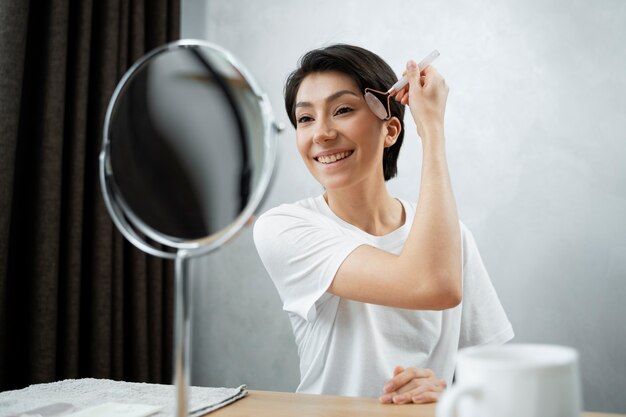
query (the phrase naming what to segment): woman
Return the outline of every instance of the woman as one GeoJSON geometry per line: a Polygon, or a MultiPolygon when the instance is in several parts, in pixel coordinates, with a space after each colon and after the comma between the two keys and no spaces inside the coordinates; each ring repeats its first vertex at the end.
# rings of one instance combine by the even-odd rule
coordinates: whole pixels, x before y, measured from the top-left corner
{"type": "Polygon", "coordinates": [[[440,74],[431,66],[421,70],[410,60],[405,70],[411,82],[392,99],[389,118],[381,120],[369,108],[363,96],[365,87],[385,91],[397,80],[391,68],[378,55],[357,46],[335,45],[307,52],[285,85],[285,106],[296,132],[298,150],[307,168],[325,190],[322,195],[271,209],[257,220],[254,231],[255,244],[289,314],[299,352],[301,379],[298,392],[355,396],[379,396],[382,403],[434,402],[453,378],[456,352],[464,346],[505,342],[514,334],[485,270],[471,233],[459,222],[446,161],[444,130],[444,117],[448,88],[440,74]],[[417,205],[391,197],[384,182],[396,175],[396,163],[404,133],[403,115],[407,103],[414,118],[423,148],[422,174],[417,205]]]}

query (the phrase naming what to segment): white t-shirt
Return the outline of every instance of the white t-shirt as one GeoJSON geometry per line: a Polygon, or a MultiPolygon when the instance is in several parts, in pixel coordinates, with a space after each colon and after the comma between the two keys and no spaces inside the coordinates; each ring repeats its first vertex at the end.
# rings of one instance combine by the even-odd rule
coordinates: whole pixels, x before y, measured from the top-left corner
{"type": "Polygon", "coordinates": [[[406,214],[405,224],[387,235],[373,236],[342,220],[332,212],[322,196],[275,207],[260,216],[254,227],[254,240],[261,259],[276,287],[291,321],[300,359],[301,383],[296,391],[306,393],[376,397],[382,394],[383,385],[391,377],[395,366],[429,368],[450,384],[453,379],[457,350],[468,346],[503,343],[513,338],[513,331],[490,280],[470,231],[461,223],[463,262],[463,301],[459,306],[443,311],[408,310],[352,301],[326,292],[339,267],[349,254],[360,245],[366,244],[399,255],[409,233],[415,213],[415,205],[401,200],[406,214]]]}

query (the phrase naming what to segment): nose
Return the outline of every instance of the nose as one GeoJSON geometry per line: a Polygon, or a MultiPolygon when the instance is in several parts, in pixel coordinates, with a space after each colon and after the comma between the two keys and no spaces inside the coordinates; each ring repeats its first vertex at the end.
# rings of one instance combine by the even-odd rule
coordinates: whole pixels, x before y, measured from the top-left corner
{"type": "Polygon", "coordinates": [[[335,129],[325,120],[324,121],[322,118],[317,120],[313,134],[313,141],[316,143],[322,143],[336,139],[337,133],[335,129]]]}

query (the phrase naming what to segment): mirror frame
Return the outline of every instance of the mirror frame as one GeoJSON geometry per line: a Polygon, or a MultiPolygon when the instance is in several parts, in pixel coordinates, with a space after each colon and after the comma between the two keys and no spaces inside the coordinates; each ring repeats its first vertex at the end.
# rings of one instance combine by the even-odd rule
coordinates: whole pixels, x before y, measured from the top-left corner
{"type": "Polygon", "coordinates": [[[176,259],[176,252],[182,250],[195,256],[208,253],[216,249],[234,237],[253,216],[265,197],[272,179],[277,156],[277,134],[283,130],[284,126],[276,122],[271,107],[269,99],[247,69],[228,51],[214,43],[195,39],[183,39],[163,45],[151,51],[142,57],[129,68],[118,83],[109,102],[104,122],[102,149],[99,158],[99,171],[100,183],[105,205],[114,223],[126,239],[143,251],[152,255],[168,259],[176,259]],[[209,48],[219,54],[242,74],[257,98],[263,122],[263,134],[264,158],[259,179],[245,207],[230,224],[216,233],[199,239],[187,240],[175,238],[164,234],[154,229],[141,220],[128,208],[115,184],[111,162],[111,151],[110,127],[113,115],[122,94],[135,75],[160,54],[179,49],[194,47],[209,48]],[[165,246],[174,252],[164,250],[156,246],[154,242],[165,246]],[[152,242],[142,236],[142,234],[153,240],[152,242]]]}

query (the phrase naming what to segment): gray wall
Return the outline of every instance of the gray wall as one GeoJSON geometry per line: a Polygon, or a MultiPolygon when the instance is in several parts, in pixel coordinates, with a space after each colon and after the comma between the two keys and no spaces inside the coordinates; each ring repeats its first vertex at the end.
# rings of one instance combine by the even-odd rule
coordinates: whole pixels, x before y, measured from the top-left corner
{"type": "MultiPolygon", "coordinates": [[[[333,42],[353,42],[379,53],[400,73],[408,57],[419,59],[435,47],[442,53],[436,64],[450,86],[446,128],[450,166],[461,217],[474,233],[495,286],[518,335],[514,341],[556,343],[574,346],[580,351],[586,410],[626,411],[626,234],[626,2],[605,0],[590,3],[565,0],[483,1],[333,1],[311,2],[287,0],[263,1],[228,0],[200,1],[187,0],[183,2],[183,36],[208,39],[227,48],[245,63],[268,93],[278,118],[288,124],[281,98],[283,81],[304,51],[333,42]]],[[[275,291],[255,251],[250,230],[245,230],[234,243],[196,263],[193,363],[193,383],[213,386],[247,384],[254,389],[293,390],[298,382],[297,356],[289,323],[275,291]]],[[[291,125],[280,137],[280,159],[275,183],[263,209],[322,192],[299,159],[291,125]]],[[[413,200],[418,194],[420,149],[413,122],[407,119],[407,135],[399,163],[400,176],[389,184],[393,194],[413,200]]]]}

